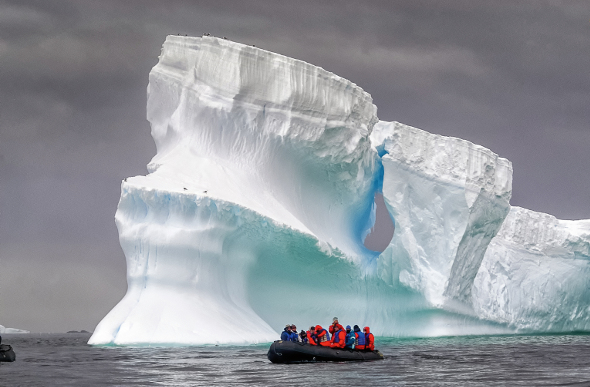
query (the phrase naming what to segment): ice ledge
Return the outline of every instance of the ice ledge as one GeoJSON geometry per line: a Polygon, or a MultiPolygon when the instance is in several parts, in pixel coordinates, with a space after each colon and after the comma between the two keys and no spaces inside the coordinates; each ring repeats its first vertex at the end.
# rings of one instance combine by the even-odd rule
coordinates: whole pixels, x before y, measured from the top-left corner
{"type": "Polygon", "coordinates": [[[436,181],[445,182],[466,188],[466,197],[469,207],[473,204],[482,189],[507,201],[510,199],[512,191],[512,163],[507,159],[500,157],[489,149],[462,139],[434,134],[397,122],[389,122],[379,121],[374,127],[371,137],[371,141],[383,157],[391,158],[402,167],[409,169],[414,173],[436,181]]]}
{"type": "Polygon", "coordinates": [[[551,215],[513,206],[503,224],[495,240],[510,245],[514,248],[527,250],[528,252],[554,256],[590,259],[590,220],[560,220],[551,215]]]}
{"type": "Polygon", "coordinates": [[[288,112],[287,117],[314,120],[326,121],[328,126],[340,126],[353,127],[370,132],[373,124],[377,122],[376,109],[369,94],[352,82],[314,65],[255,47],[213,37],[182,37],[169,35],[164,43],[158,64],[151,70],[150,79],[163,78],[193,90],[216,104],[264,106],[265,110],[270,113],[288,112]]]}

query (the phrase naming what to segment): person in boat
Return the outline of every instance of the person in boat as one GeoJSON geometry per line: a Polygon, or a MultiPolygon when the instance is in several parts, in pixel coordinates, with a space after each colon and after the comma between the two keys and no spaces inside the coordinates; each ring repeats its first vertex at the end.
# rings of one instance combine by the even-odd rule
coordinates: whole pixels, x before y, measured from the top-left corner
{"type": "Polygon", "coordinates": [[[363,331],[362,333],[358,325],[354,325],[355,343],[355,349],[360,350],[364,350],[365,348],[365,342],[366,337],[363,331]]]}
{"type": "Polygon", "coordinates": [[[341,329],[345,329],[344,328],[340,323],[339,325],[338,317],[335,317],[334,316],[332,325],[329,328],[329,333],[333,335],[335,332],[341,329]]]}
{"type": "Polygon", "coordinates": [[[307,344],[308,342],[307,332],[305,330],[301,330],[301,332],[299,334],[300,342],[307,344]]]}
{"type": "Polygon", "coordinates": [[[307,333],[307,337],[309,344],[313,345],[317,345],[317,338],[314,325],[313,327],[312,325],[309,330],[305,333],[307,333]]]}
{"type": "Polygon", "coordinates": [[[284,330],[281,334],[281,340],[284,341],[291,341],[291,325],[289,324],[287,324],[284,329],[284,330]]]}
{"type": "Polygon", "coordinates": [[[372,351],[374,351],[375,347],[374,346],[374,336],[371,332],[370,334],[370,329],[367,325],[367,327],[364,327],[363,331],[365,334],[365,350],[372,351]]]}
{"type": "Polygon", "coordinates": [[[351,329],[350,325],[346,325],[346,331],[345,344],[344,348],[349,349],[354,349],[355,347],[356,337],[355,332],[351,329]]]}
{"type": "Polygon", "coordinates": [[[316,325],[315,329],[317,338],[317,343],[322,346],[331,346],[330,334],[323,328],[319,325],[316,325]]]}
{"type": "Polygon", "coordinates": [[[346,343],[346,333],[343,327],[339,324],[337,325],[341,328],[334,332],[332,337],[331,348],[344,348],[346,343]]]}
{"type": "Polygon", "coordinates": [[[291,330],[290,341],[294,342],[298,342],[299,340],[299,335],[297,331],[297,328],[295,324],[291,324],[290,329],[291,327],[291,330]]]}

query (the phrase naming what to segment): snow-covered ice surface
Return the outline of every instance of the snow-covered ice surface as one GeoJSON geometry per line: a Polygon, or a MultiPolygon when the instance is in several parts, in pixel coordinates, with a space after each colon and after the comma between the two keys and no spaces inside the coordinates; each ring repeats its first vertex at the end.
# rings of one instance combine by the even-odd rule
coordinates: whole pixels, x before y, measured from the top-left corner
{"type": "MultiPolygon", "coordinates": [[[[148,166],[150,174],[124,180],[116,221],[127,262],[128,292],[120,303],[100,322],[89,342],[93,344],[178,344],[272,342],[287,321],[302,327],[329,321],[335,314],[348,323],[369,325],[377,335],[431,336],[448,334],[497,333],[534,325],[516,323],[524,318],[512,309],[539,305],[532,297],[558,286],[540,288],[519,296],[518,305],[505,301],[507,288],[516,287],[528,273],[510,274],[502,285],[492,276],[494,255],[485,251],[510,210],[512,164],[487,149],[463,140],[435,135],[397,123],[379,122],[370,95],[349,81],[310,64],[245,45],[211,37],[196,38],[169,36],[164,44],[159,62],[150,73],[147,113],[158,152],[148,166]],[[374,221],[374,193],[381,190],[397,228],[390,246],[380,255],[365,248],[363,242],[374,221]]],[[[576,248],[564,242],[580,262],[577,273],[571,272],[580,287],[588,278],[588,232],[578,232],[576,248]]],[[[572,307],[587,322],[588,295],[572,307]]],[[[531,233],[521,235],[518,243],[526,245],[531,233]]],[[[504,253],[505,266],[517,259],[504,253]]],[[[552,310],[561,310],[556,296],[552,310]]],[[[524,316],[531,319],[542,314],[532,312],[524,316]]]]}

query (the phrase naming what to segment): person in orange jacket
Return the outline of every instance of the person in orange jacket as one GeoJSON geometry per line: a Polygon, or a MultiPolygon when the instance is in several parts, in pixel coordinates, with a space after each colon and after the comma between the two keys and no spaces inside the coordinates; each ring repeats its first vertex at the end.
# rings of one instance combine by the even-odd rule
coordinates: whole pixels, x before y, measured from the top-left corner
{"type": "Polygon", "coordinates": [[[315,329],[316,333],[317,339],[318,344],[322,346],[328,346],[328,348],[331,344],[330,336],[328,332],[319,325],[316,325],[315,329]]]}
{"type": "Polygon", "coordinates": [[[368,327],[364,327],[363,331],[365,334],[365,349],[370,351],[374,351],[375,348],[374,343],[374,335],[370,332],[370,328],[367,326],[368,327]]]}
{"type": "Polygon", "coordinates": [[[338,317],[335,317],[334,316],[332,325],[329,328],[329,333],[332,335],[336,334],[334,333],[344,328],[338,321],[338,317]]]}
{"type": "Polygon", "coordinates": [[[306,332],[307,334],[308,343],[312,345],[318,345],[316,339],[317,341],[317,338],[314,325],[313,327],[312,325],[309,330],[306,332]]]}
{"type": "Polygon", "coordinates": [[[339,323],[340,329],[336,331],[333,335],[331,344],[331,348],[344,348],[344,347],[346,343],[346,333],[345,331],[339,323]]]}

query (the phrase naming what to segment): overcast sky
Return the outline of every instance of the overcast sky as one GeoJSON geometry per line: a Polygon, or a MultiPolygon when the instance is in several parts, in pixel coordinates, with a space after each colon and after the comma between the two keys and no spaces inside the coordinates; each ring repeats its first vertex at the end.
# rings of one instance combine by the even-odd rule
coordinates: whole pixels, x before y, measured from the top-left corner
{"type": "Polygon", "coordinates": [[[0,321],[2,325],[39,331],[91,330],[126,292],[125,261],[119,245],[114,219],[122,178],[147,173],[146,165],[156,152],[145,116],[147,75],[156,62],[166,34],[200,35],[206,32],[310,62],[355,82],[374,97],[380,119],[399,121],[434,133],[460,137],[486,147],[514,162],[513,204],[567,219],[590,218],[590,1],[474,1],[294,1],[194,1],[152,0],[0,1],[0,321]]]}

